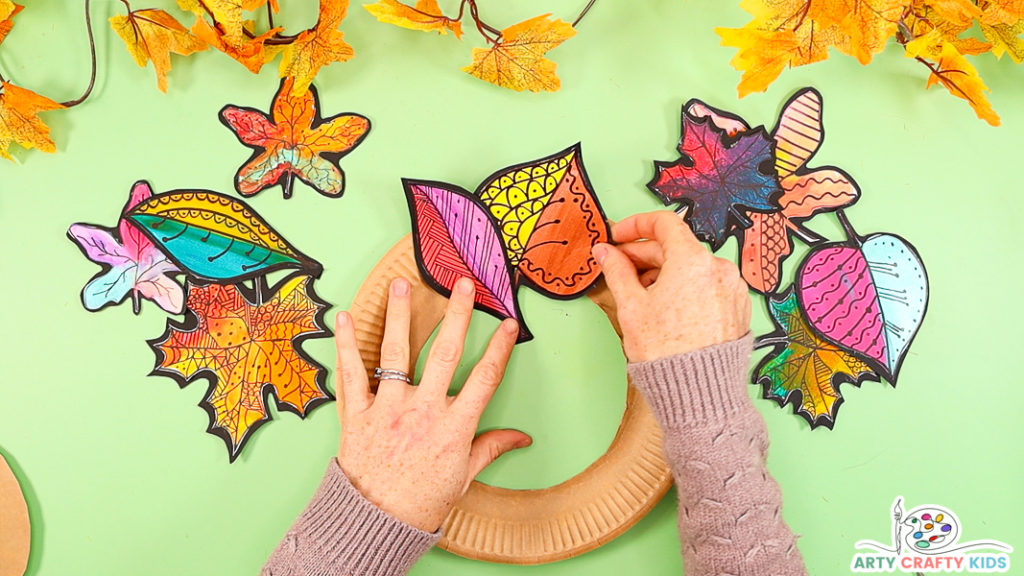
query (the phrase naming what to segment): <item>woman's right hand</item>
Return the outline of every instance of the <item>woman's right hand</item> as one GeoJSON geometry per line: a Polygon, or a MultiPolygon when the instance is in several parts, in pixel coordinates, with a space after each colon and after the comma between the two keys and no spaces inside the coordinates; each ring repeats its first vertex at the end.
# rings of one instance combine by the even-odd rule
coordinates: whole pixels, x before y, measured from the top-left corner
{"type": "Polygon", "coordinates": [[[733,262],[714,256],[698,241],[679,215],[669,210],[634,215],[612,226],[612,239],[619,245],[599,244],[593,248],[594,257],[603,268],[605,278],[616,304],[626,358],[631,362],[641,362],[683,353],[738,339],[750,330],[750,301],[746,285],[733,262]]]}

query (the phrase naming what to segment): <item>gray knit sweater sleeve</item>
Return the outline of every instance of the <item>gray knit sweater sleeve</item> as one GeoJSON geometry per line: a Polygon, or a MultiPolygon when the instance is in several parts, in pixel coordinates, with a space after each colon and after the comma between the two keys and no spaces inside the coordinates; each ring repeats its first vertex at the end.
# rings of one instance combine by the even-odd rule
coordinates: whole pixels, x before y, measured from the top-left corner
{"type": "Polygon", "coordinates": [[[788,576],[807,575],[793,535],[780,515],[782,497],[778,486],[764,466],[768,442],[763,420],[749,399],[746,382],[753,340],[749,335],[741,339],[684,354],[627,366],[633,383],[642,391],[664,433],[664,450],[673,472],[679,498],[678,520],[685,572],[688,576],[734,575],[753,576],[788,576]]]}
{"type": "Polygon", "coordinates": [[[431,534],[413,527],[391,516],[367,500],[349,481],[338,464],[336,459],[332,459],[318,490],[312,500],[280,542],[261,571],[261,576],[403,576],[419,558],[439,541],[440,533],[431,534]]]}
{"type": "MultiPolygon", "coordinates": [[[[763,422],[746,395],[745,380],[751,349],[750,337],[741,340],[651,362],[630,364],[628,369],[636,386],[642,390],[665,434],[665,452],[672,467],[679,494],[679,523],[686,573],[690,576],[732,575],[755,576],[793,576],[806,574],[794,537],[780,517],[781,497],[778,487],[763,465],[768,443],[763,422]]],[[[315,496],[275,550],[262,570],[262,576],[402,576],[439,538],[440,534],[429,534],[398,521],[369,502],[351,484],[333,459],[315,496]]]]}

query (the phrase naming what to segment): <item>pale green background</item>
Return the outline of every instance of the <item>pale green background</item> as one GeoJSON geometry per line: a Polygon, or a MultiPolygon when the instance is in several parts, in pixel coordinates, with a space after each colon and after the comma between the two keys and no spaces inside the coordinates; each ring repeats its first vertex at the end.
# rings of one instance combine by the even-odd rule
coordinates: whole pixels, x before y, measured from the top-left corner
{"type": "MultiPolygon", "coordinates": [[[[892,45],[867,68],[844,56],[786,73],[766,93],[737,100],[731,49],[720,47],[715,26],[741,26],[749,18],[732,2],[599,0],[575,37],[553,52],[564,88],[556,94],[520,94],[490,86],[459,71],[477,38],[468,27],[465,42],[381,25],[356,4],[343,28],[358,57],[323,70],[317,80],[326,114],[357,110],[374,122],[370,137],[342,163],[349,183],[343,199],[328,199],[299,184],[288,202],[273,188],[249,202],[294,244],[326,265],[317,291],[338,307],[346,306],[377,259],[410,228],[399,179],[404,176],[446,180],[471,189],[493,170],[582,142],[587,168],[609,217],[616,219],[659,206],[644,186],[652,174],[652,160],[675,160],[680,105],[693,96],[771,126],[785,98],[802,86],[815,85],[824,96],[827,140],[814,162],[840,165],[857,179],[864,196],[848,213],[860,232],[895,231],[915,244],[927,265],[933,291],[928,314],[895,389],[879,383],[847,387],[836,431],[812,430],[788,408],[758,398],[773,443],[768,465],[784,491],[785,512],[812,574],[845,574],[858,539],[888,540],[890,503],[901,494],[910,506],[931,503],[952,507],[964,523],[964,539],[993,538],[1024,546],[1020,408],[1024,395],[1018,364],[1024,315],[1019,308],[1020,132],[1024,125],[1024,71],[1008,59],[976,58],[1005,125],[992,129],[942,89],[924,90],[925,71],[892,45]]],[[[259,430],[237,462],[229,466],[223,440],[205,433],[208,417],[197,405],[207,389],[200,381],[181,391],[171,379],[147,376],[154,359],[144,340],[162,334],[166,316],[148,302],[139,318],[126,305],[90,315],[79,303],[79,290],[97,270],[64,235],[74,221],[113,225],[134,180],[148,179],[156,191],[200,187],[231,193],[234,171],[250,155],[216,119],[226,102],[267,109],[277,84],[276,63],[256,77],[218,52],[174,59],[168,95],[157,91],[152,69],[138,69],[104,20],[123,8],[110,0],[94,2],[100,69],[96,90],[86,105],[47,115],[59,153],[14,152],[23,165],[0,163],[0,319],[0,449],[10,458],[26,491],[33,523],[32,576],[254,574],[313,491],[336,445],[338,429],[333,404],[320,408],[305,421],[284,413],[259,430]]],[[[586,301],[557,302],[523,289],[519,297],[537,340],[520,347],[484,424],[519,427],[535,436],[535,446],[502,460],[485,478],[509,487],[542,487],[574,475],[607,448],[624,405],[623,359],[602,315],[586,301]]],[[[80,3],[30,0],[0,52],[0,69],[9,79],[59,100],[77,97],[87,80],[88,62],[80,3]]],[[[674,497],[669,497],[626,535],[583,557],[541,567],[513,567],[472,562],[435,549],[412,573],[458,575],[679,573],[674,497]]],[[[584,0],[481,1],[483,16],[499,27],[547,11],[571,20],[584,0]]],[[[313,23],[316,3],[284,0],[292,29],[313,23]]],[[[478,351],[495,321],[481,314],[470,347],[478,351]]],[[[324,365],[334,362],[329,339],[305,346],[324,365]]],[[[812,227],[839,240],[835,220],[823,215],[812,227]]],[[[756,334],[770,329],[761,301],[754,305],[756,334]]],[[[180,14],[169,0],[155,3],[180,14]]],[[[804,248],[787,265],[790,275],[804,248]]],[[[733,257],[732,241],[720,254],[733,257]]]]}

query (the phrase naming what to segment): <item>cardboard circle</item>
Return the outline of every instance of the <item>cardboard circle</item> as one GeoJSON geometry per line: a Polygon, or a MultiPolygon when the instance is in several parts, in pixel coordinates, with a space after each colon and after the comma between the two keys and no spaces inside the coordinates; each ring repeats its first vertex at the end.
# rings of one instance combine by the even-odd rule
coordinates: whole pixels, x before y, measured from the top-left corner
{"type": "Polygon", "coordinates": [[[17,480],[2,454],[0,454],[0,576],[22,576],[26,571],[30,549],[30,525],[27,507],[19,484],[17,480]]]}
{"type": "MultiPolygon", "coordinates": [[[[594,549],[622,534],[648,512],[668,490],[673,480],[662,453],[662,433],[640,392],[629,384],[623,418],[608,451],[582,472],[558,485],[536,490],[518,490],[495,487],[475,481],[442,525],[444,535],[439,544],[443,549],[467,558],[511,564],[538,564],[566,559],[594,549]]],[[[379,363],[388,290],[391,280],[400,276],[411,281],[413,314],[410,341],[415,357],[443,316],[447,300],[423,282],[416,264],[411,234],[398,242],[373,269],[355,297],[351,310],[365,367],[370,374],[379,363]]],[[[619,332],[614,303],[602,281],[587,296],[606,313],[615,331],[619,332]]]]}

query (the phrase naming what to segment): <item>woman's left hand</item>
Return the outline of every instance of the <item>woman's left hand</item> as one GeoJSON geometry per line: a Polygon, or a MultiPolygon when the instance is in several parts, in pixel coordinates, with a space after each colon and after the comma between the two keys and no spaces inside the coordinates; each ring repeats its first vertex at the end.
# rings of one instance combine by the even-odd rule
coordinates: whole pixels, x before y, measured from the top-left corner
{"type": "MultiPolygon", "coordinates": [[[[446,394],[462,354],[474,302],[474,283],[463,277],[455,285],[441,328],[430,351],[418,387],[393,379],[381,380],[376,394],[372,394],[357,344],[352,317],[345,311],[336,317],[336,344],[338,355],[338,386],[344,402],[338,402],[342,427],[338,461],[352,484],[371,502],[400,520],[428,532],[435,532],[478,473],[506,451],[530,445],[530,436],[513,429],[494,430],[475,436],[479,418],[501,380],[519,330],[515,320],[503,321],[457,397],[446,394]]],[[[411,373],[409,337],[411,311],[410,282],[400,278],[391,282],[381,353],[381,368],[411,373]]]]}

